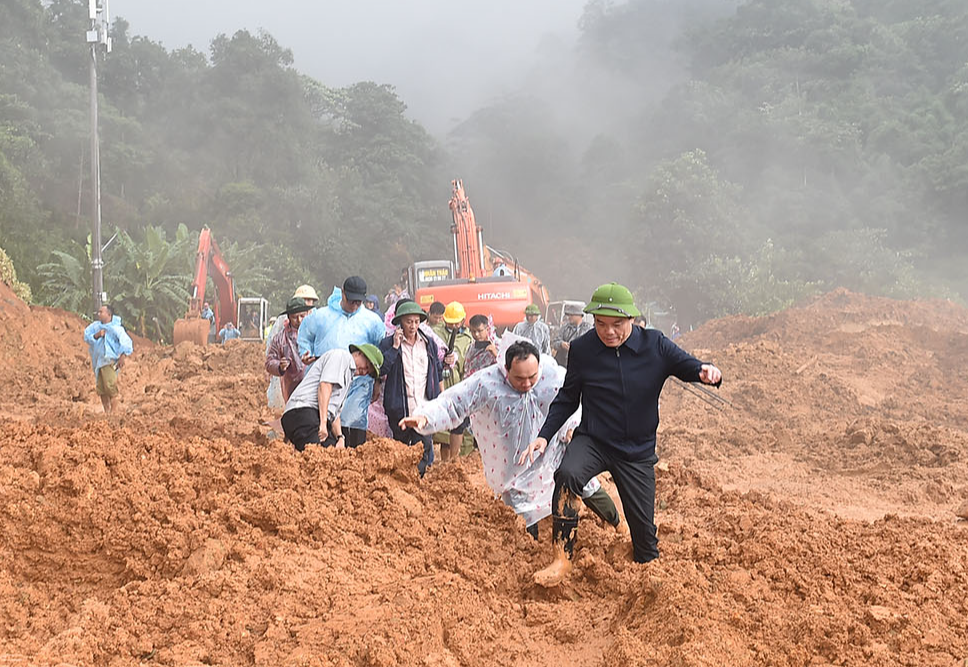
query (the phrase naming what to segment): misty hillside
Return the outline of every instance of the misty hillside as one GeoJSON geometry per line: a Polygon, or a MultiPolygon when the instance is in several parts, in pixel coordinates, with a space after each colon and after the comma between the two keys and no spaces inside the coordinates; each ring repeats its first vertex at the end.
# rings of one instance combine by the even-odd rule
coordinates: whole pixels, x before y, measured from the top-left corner
{"type": "MultiPolygon", "coordinates": [[[[114,23],[114,49],[100,69],[102,192],[106,236],[122,231],[107,260],[106,286],[114,299],[166,322],[183,307],[193,249],[191,233],[208,224],[232,260],[244,292],[269,295],[275,309],[300,281],[330,286],[349,273],[362,273],[380,293],[413,260],[447,256],[451,245],[447,204],[450,177],[462,176],[490,245],[510,248],[550,286],[553,296],[585,298],[591,287],[610,278],[627,281],[644,300],[677,310],[684,325],[727,313],[768,313],[806,295],[837,286],[890,296],[965,296],[968,290],[961,267],[968,241],[968,6],[954,0],[833,3],[805,0],[735,2],[643,0],[622,3],[593,0],[585,6],[576,43],[546,40],[518,70],[526,84],[471,113],[444,137],[434,137],[412,116],[391,82],[330,86],[295,69],[291,52],[267,32],[214,35],[208,50],[165,49],[149,35],[133,36],[122,17],[114,23]],[[149,274],[170,278],[157,299],[141,299],[129,289],[153,261],[149,274]]],[[[89,283],[85,246],[89,224],[86,5],[68,0],[4,0],[0,7],[0,242],[37,300],[83,311],[89,283]]]]}

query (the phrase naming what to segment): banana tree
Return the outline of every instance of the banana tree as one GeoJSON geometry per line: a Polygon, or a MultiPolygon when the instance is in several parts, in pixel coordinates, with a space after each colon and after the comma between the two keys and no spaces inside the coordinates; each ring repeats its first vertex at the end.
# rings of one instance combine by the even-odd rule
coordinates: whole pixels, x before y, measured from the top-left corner
{"type": "Polygon", "coordinates": [[[117,258],[110,263],[110,280],[114,294],[113,303],[130,318],[137,322],[138,333],[143,336],[149,336],[148,324],[156,319],[163,330],[170,331],[175,319],[183,313],[189,298],[188,287],[191,282],[191,276],[186,267],[190,266],[191,238],[185,225],[179,225],[173,241],[168,241],[165,231],[159,227],[150,226],[145,228],[143,241],[137,242],[126,232],[119,232],[117,258]]]}
{"type": "Polygon", "coordinates": [[[51,252],[51,261],[38,266],[37,271],[42,280],[41,295],[41,302],[52,307],[83,313],[87,311],[91,298],[91,270],[89,257],[80,246],[75,244],[72,253],[56,250],[51,252]]]}

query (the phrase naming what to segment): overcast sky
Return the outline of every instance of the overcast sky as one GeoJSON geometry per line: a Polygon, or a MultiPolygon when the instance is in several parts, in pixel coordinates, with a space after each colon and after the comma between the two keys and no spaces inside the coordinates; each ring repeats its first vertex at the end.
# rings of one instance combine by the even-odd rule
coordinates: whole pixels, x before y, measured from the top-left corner
{"type": "Polygon", "coordinates": [[[413,117],[438,134],[492,97],[516,86],[542,38],[552,35],[571,41],[577,34],[577,23],[586,0],[285,0],[113,0],[110,12],[129,21],[132,34],[145,36],[171,49],[190,44],[207,53],[210,40],[219,33],[231,34],[240,29],[266,29],[284,46],[293,50],[296,68],[333,87],[364,80],[393,84],[413,117]]]}

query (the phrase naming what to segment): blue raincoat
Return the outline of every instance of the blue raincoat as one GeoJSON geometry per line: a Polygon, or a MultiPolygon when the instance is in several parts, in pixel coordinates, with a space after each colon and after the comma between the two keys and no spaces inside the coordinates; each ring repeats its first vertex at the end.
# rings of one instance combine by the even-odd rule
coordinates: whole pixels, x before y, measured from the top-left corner
{"type": "MultiPolygon", "coordinates": [[[[337,286],[327,301],[327,305],[311,312],[300,325],[298,339],[300,355],[310,352],[311,356],[318,357],[331,349],[347,349],[350,344],[358,345],[369,343],[378,345],[385,336],[385,328],[383,320],[375,314],[362,306],[353,313],[347,313],[341,308],[342,292],[337,286]]],[[[343,427],[363,429],[367,428],[367,414],[373,391],[373,379],[367,375],[356,377],[351,386],[341,413],[341,423],[343,427]]]]}
{"type": "Polygon", "coordinates": [[[84,332],[84,340],[89,346],[93,370],[96,376],[100,368],[114,364],[123,355],[131,355],[133,351],[132,340],[123,328],[120,316],[114,315],[110,323],[106,324],[96,321],[87,326],[84,332]],[[102,330],[106,332],[103,337],[95,339],[93,335],[102,330]]]}

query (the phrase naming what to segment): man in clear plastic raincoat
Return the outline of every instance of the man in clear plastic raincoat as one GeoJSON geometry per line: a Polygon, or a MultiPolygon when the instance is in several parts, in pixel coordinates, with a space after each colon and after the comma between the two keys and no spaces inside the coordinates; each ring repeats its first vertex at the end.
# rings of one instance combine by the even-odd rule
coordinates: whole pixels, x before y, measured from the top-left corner
{"type": "MultiPolygon", "coordinates": [[[[516,464],[521,452],[525,451],[544,421],[549,407],[563,382],[565,372],[550,356],[542,356],[531,342],[512,334],[505,334],[497,355],[505,361],[482,370],[447,390],[400,422],[401,428],[413,428],[425,434],[453,428],[468,417],[480,449],[486,480],[491,490],[524,519],[529,532],[537,539],[538,521],[550,515],[555,471],[564,452],[566,435],[579,421],[580,414],[576,413],[554,438],[546,455],[524,465],[516,464]]],[[[619,529],[620,518],[614,504],[594,477],[587,484],[582,495],[586,505],[603,520],[619,529]]]]}

